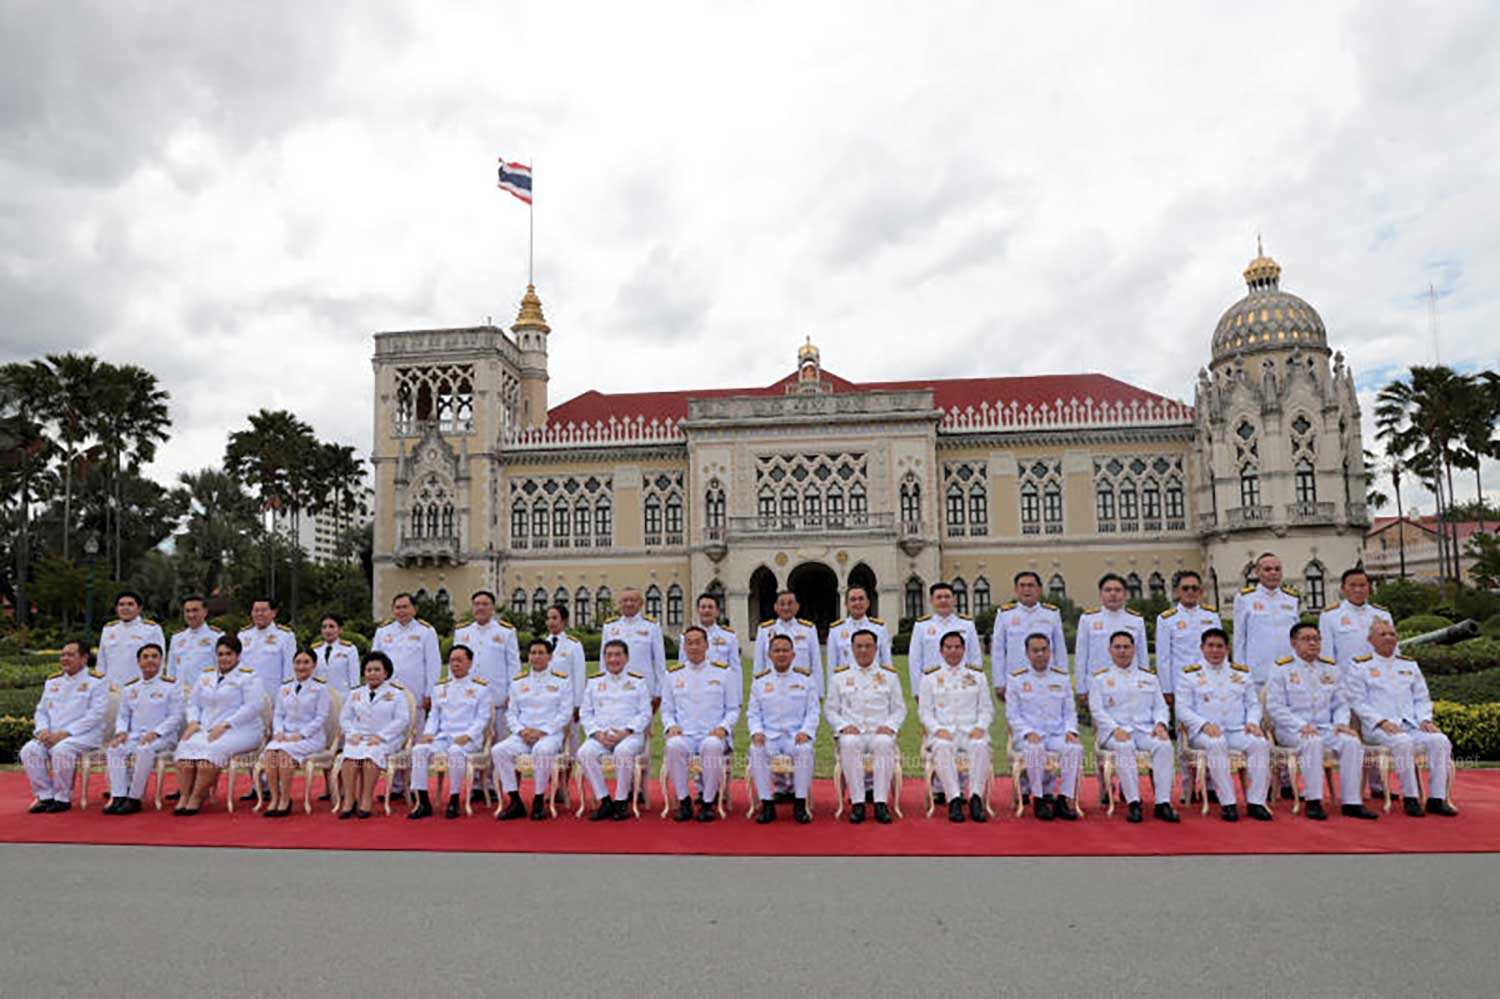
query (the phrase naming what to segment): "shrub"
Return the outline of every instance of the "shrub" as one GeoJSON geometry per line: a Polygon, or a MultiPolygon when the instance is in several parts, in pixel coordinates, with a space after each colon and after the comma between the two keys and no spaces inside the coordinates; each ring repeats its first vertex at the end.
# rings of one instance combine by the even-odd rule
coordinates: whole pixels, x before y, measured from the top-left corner
{"type": "Polygon", "coordinates": [[[33,719],[29,717],[0,716],[0,760],[17,762],[20,748],[31,738],[33,731],[33,719]]]}
{"type": "Polygon", "coordinates": [[[22,688],[36,688],[42,686],[48,676],[57,671],[57,666],[55,662],[31,664],[11,660],[0,664],[0,690],[22,688]]]}
{"type": "Polygon", "coordinates": [[[1484,620],[1481,626],[1481,635],[1486,637],[1495,638],[1500,638],[1500,612],[1484,620]]]}
{"type": "Polygon", "coordinates": [[[1434,701],[1443,700],[1467,705],[1500,702],[1500,666],[1469,673],[1428,677],[1429,692],[1434,701]]]}
{"type": "Polygon", "coordinates": [[[1388,610],[1396,620],[1427,612],[1442,599],[1442,592],[1435,586],[1429,586],[1406,580],[1397,579],[1382,584],[1373,592],[1372,601],[1388,610]]]}
{"type": "Polygon", "coordinates": [[[1410,656],[1418,662],[1429,679],[1435,676],[1472,673],[1500,666],[1500,640],[1480,637],[1449,646],[1431,645],[1417,645],[1401,649],[1402,653],[1410,656]]]}
{"type": "Polygon", "coordinates": [[[1397,620],[1397,631],[1401,638],[1411,637],[1444,628],[1454,623],[1448,619],[1434,614],[1419,614],[1397,620]]]}
{"type": "Polygon", "coordinates": [[[1453,743],[1455,759],[1500,760],[1500,702],[1465,706],[1448,701],[1439,701],[1434,703],[1434,721],[1453,743]]]}
{"type": "Polygon", "coordinates": [[[0,689],[0,714],[21,717],[32,717],[44,688],[38,686],[25,688],[0,689]]]}

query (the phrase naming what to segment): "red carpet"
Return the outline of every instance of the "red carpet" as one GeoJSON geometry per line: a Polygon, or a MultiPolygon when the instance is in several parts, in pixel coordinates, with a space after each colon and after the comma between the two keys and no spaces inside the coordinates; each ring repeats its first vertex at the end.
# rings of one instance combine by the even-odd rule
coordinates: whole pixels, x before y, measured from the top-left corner
{"type": "MultiPolygon", "coordinates": [[[[1083,821],[1042,823],[1003,812],[986,824],[950,824],[941,809],[924,819],[920,781],[907,780],[903,804],[905,818],[883,828],[870,820],[858,828],[832,818],[831,782],[819,781],[815,791],[815,822],[803,827],[791,822],[789,806],[782,806],[776,823],[763,827],[745,819],[742,785],[736,781],[736,812],[723,822],[681,824],[658,818],[660,806],[637,821],[595,823],[560,812],[557,820],[498,822],[477,807],[473,817],[450,821],[438,816],[419,822],[406,821],[404,804],[367,821],[337,819],[316,803],[312,816],[298,811],[287,819],[266,819],[247,810],[228,815],[219,803],[195,817],[175,817],[167,810],[120,817],[102,815],[99,802],[58,815],[29,815],[30,792],[22,772],[0,773],[0,842],[439,851],[808,856],[1091,856],[1132,855],[1500,852],[1500,771],[1466,771],[1459,776],[1456,800],[1461,816],[1408,818],[1398,808],[1374,823],[1332,816],[1323,824],[1290,814],[1288,803],[1279,803],[1274,822],[1225,824],[1213,809],[1207,817],[1185,809],[1183,822],[1175,827],[1150,819],[1138,826],[1127,824],[1122,805],[1112,818],[1092,809],[1083,821]]],[[[1008,777],[996,783],[999,794],[1009,794],[1008,777]]],[[[1085,801],[1093,800],[1090,780],[1085,801]]]]}

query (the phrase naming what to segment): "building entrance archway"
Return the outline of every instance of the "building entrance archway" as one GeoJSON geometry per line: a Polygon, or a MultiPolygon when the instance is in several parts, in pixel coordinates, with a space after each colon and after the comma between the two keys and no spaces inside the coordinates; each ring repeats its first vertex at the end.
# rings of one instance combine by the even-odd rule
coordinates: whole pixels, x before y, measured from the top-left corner
{"type": "Polygon", "coordinates": [[[869,600],[870,604],[867,616],[879,618],[879,600],[875,573],[867,564],[860,562],[849,571],[846,593],[848,588],[858,587],[863,589],[869,600]]]}
{"type": "Polygon", "coordinates": [[[749,620],[744,624],[748,628],[774,617],[774,603],[778,588],[776,574],[766,566],[759,566],[750,576],[748,590],[749,620]]]}
{"type": "Polygon", "coordinates": [[[819,562],[808,562],[799,565],[789,574],[786,588],[795,592],[800,607],[799,616],[812,622],[818,628],[820,639],[826,638],[829,625],[841,615],[839,581],[835,571],[819,562]]]}

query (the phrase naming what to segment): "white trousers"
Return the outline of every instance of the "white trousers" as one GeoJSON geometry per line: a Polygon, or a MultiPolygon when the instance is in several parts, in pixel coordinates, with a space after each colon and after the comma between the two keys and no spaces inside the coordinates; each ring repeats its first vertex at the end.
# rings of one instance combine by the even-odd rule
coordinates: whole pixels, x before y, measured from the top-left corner
{"type": "Polygon", "coordinates": [[[771,768],[772,757],[779,755],[791,756],[793,764],[793,790],[795,798],[805,800],[809,797],[813,773],[815,751],[812,740],[800,744],[796,743],[796,733],[776,733],[766,732],[764,745],[757,745],[752,740],[748,753],[749,766],[756,791],[760,800],[769,801],[774,798],[774,783],[771,768]]]}
{"type": "Polygon", "coordinates": [[[987,736],[975,739],[962,734],[954,738],[934,738],[928,741],[940,787],[949,801],[960,799],[963,789],[957,766],[957,756],[959,752],[965,753],[969,764],[969,794],[981,796],[990,779],[992,768],[990,744],[987,736]]]}
{"type": "Polygon", "coordinates": [[[836,735],[836,746],[851,803],[862,803],[865,785],[863,755],[868,751],[873,757],[872,793],[876,803],[888,803],[896,762],[896,740],[894,736],[876,733],[836,735]]]}
{"type": "Polygon", "coordinates": [[[577,759],[584,778],[588,781],[597,801],[609,796],[615,801],[628,802],[633,788],[634,767],[636,758],[642,751],[645,737],[640,733],[633,733],[621,739],[612,750],[597,739],[590,738],[585,740],[577,751],[577,759]],[[612,757],[615,771],[615,794],[610,796],[602,760],[607,755],[612,757]]]}
{"type": "Polygon", "coordinates": [[[1023,755],[1025,771],[1025,781],[1032,797],[1045,796],[1049,780],[1045,767],[1048,752],[1056,752],[1059,756],[1061,772],[1060,777],[1056,779],[1055,794],[1077,800],[1078,781],[1083,759],[1083,747],[1081,742],[1068,742],[1065,734],[1044,736],[1040,743],[1034,744],[1022,738],[1013,743],[1014,749],[1023,755]]]}
{"type": "Polygon", "coordinates": [[[444,755],[446,759],[449,795],[460,793],[467,766],[467,756],[472,752],[480,752],[483,748],[483,740],[473,740],[461,746],[454,745],[452,736],[441,735],[434,737],[433,742],[416,744],[412,747],[411,787],[413,791],[428,791],[430,783],[430,762],[434,755],[444,755]]]}
{"type": "Polygon", "coordinates": [[[1452,748],[1450,740],[1443,733],[1431,733],[1416,729],[1407,729],[1395,734],[1390,734],[1377,727],[1366,734],[1369,743],[1388,747],[1392,755],[1392,761],[1399,778],[1402,792],[1405,796],[1417,796],[1420,786],[1416,773],[1415,759],[1417,752],[1425,752],[1430,767],[1430,782],[1427,798],[1446,799],[1452,748]]]}
{"type": "Polygon", "coordinates": [[[534,795],[546,795],[550,782],[553,760],[562,748],[565,734],[562,730],[539,738],[536,743],[529,745],[518,734],[513,734],[494,746],[492,752],[492,764],[505,793],[518,791],[518,777],[515,767],[515,759],[520,756],[530,754],[533,760],[534,795]]]}
{"type": "Polygon", "coordinates": [[[1262,804],[1266,803],[1269,778],[1269,744],[1265,738],[1251,735],[1242,729],[1235,731],[1223,731],[1216,737],[1207,736],[1201,732],[1189,738],[1189,744],[1192,748],[1205,751],[1208,772],[1221,804],[1237,805],[1235,785],[1229,770],[1229,751],[1245,753],[1248,775],[1248,803],[1262,804]]]}
{"type": "Polygon", "coordinates": [[[150,776],[153,771],[157,754],[175,749],[175,738],[159,737],[144,745],[139,744],[139,734],[131,734],[121,746],[106,748],[107,766],[111,796],[117,798],[129,797],[139,800],[143,799],[150,776]]]}
{"type": "Polygon", "coordinates": [[[668,739],[665,748],[665,761],[677,800],[692,797],[692,791],[688,770],[689,758],[695,753],[701,756],[702,772],[703,799],[710,802],[716,800],[722,780],[724,755],[728,747],[727,740],[711,735],[694,736],[685,734],[679,734],[668,739]]]}
{"type": "Polygon", "coordinates": [[[1116,771],[1122,795],[1127,802],[1138,802],[1140,798],[1136,750],[1147,751],[1151,754],[1152,778],[1155,804],[1170,803],[1172,794],[1175,771],[1175,754],[1172,742],[1144,732],[1132,732],[1129,738],[1120,741],[1111,733],[1103,748],[1116,753],[1116,771]]]}
{"type": "Polygon", "coordinates": [[[1362,804],[1361,783],[1363,760],[1363,747],[1359,739],[1345,733],[1330,732],[1326,735],[1296,736],[1299,764],[1303,772],[1303,796],[1310,801],[1322,801],[1324,794],[1323,763],[1325,750],[1333,753],[1338,761],[1341,803],[1355,805],[1362,804]]]}
{"type": "Polygon", "coordinates": [[[20,750],[20,758],[35,796],[41,800],[70,801],[73,779],[79,758],[88,751],[99,748],[99,741],[90,738],[68,737],[49,748],[35,739],[28,741],[20,750]]]}

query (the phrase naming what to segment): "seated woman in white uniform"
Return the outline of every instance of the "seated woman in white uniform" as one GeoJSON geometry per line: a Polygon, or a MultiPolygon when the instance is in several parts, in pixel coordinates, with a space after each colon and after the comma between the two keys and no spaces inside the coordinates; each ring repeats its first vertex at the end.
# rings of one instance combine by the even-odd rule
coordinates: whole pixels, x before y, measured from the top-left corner
{"type": "Polygon", "coordinates": [[[387,755],[402,748],[409,725],[411,709],[405,689],[391,681],[394,669],[390,658],[384,652],[372,651],[364,656],[362,662],[365,685],[350,693],[342,709],[341,722],[344,738],[343,762],[340,777],[340,790],[344,808],[339,819],[371,817],[375,787],[385,766],[387,755]]]}
{"type": "Polygon", "coordinates": [[[186,712],[187,725],[175,752],[178,787],[181,793],[175,815],[194,815],[217,782],[220,770],[227,765],[231,756],[252,751],[261,743],[264,733],[262,715],[265,698],[261,683],[252,670],[239,667],[241,644],[236,635],[224,634],[216,642],[216,666],[205,669],[193,684],[186,712]]]}
{"type": "Polygon", "coordinates": [[[325,680],[314,675],[318,660],[310,649],[301,649],[294,655],[293,666],[294,676],[283,683],[275,699],[271,742],[267,744],[262,760],[269,778],[271,805],[263,814],[267,817],[285,817],[291,814],[291,788],[293,776],[310,755],[327,749],[326,724],[332,701],[331,693],[325,680]]]}

